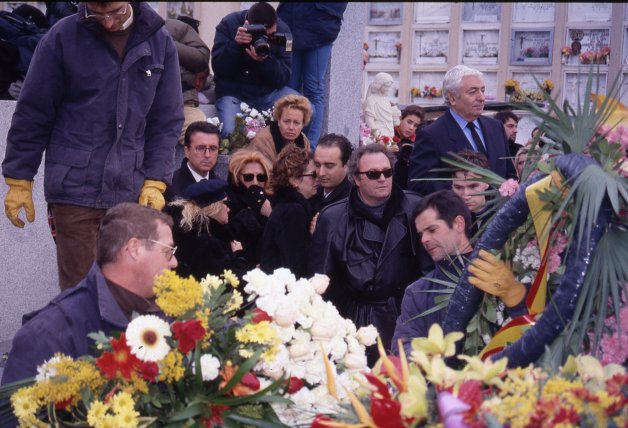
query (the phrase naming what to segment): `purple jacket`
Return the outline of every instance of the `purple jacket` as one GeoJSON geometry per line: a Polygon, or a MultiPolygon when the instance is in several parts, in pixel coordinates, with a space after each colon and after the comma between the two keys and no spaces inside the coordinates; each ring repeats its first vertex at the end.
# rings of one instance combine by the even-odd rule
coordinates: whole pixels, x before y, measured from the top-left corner
{"type": "Polygon", "coordinates": [[[183,123],[182,93],[176,48],[160,17],[146,4],[133,2],[134,22],[122,60],[103,37],[98,24],[85,19],[85,6],[81,3],[77,14],[64,18],[51,28],[38,45],[25,80],[8,135],[6,154],[2,165],[4,177],[31,180],[36,174],[45,151],[44,189],[47,203],[61,203],[107,209],[121,202],[136,201],[145,178],[170,182],[174,168],[174,151],[183,123]]]}
{"type": "Polygon", "coordinates": [[[59,352],[74,358],[84,355],[94,354],[93,342],[87,335],[88,333],[102,331],[107,335],[124,330],[128,324],[128,320],[112,296],[98,265],[94,263],[86,276],[78,285],[63,292],[56,297],[44,308],[23,316],[23,325],[14,337],[11,351],[3,373],[2,384],[13,382],[36,375],[38,366],[59,352]]]}

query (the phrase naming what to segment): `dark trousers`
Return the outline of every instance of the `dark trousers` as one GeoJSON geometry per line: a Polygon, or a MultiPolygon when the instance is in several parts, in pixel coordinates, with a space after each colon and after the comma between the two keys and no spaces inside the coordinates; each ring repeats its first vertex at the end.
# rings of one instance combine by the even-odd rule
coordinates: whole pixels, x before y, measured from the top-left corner
{"type": "Polygon", "coordinates": [[[54,220],[56,235],[57,260],[59,275],[59,283],[61,290],[73,287],[85,276],[96,258],[96,239],[99,222],[106,212],[106,209],[98,209],[66,204],[50,204],[50,210],[54,220]]]}

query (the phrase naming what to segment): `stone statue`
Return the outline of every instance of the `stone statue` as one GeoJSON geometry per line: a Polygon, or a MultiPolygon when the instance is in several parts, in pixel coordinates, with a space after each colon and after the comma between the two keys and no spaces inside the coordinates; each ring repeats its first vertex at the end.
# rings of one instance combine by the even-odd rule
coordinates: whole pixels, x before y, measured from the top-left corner
{"type": "Polygon", "coordinates": [[[379,135],[393,137],[394,135],[394,127],[399,124],[401,113],[399,109],[391,103],[387,96],[392,87],[394,82],[392,76],[387,73],[381,72],[376,75],[374,80],[369,86],[365,102],[364,109],[365,122],[372,131],[379,131],[379,135]]]}

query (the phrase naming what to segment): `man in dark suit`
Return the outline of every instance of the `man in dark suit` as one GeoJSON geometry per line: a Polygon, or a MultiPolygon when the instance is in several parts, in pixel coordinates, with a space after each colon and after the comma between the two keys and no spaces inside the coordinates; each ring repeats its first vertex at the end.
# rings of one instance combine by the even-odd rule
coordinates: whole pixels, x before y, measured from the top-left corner
{"type": "Polygon", "coordinates": [[[172,183],[167,189],[164,195],[166,200],[170,202],[178,196],[181,197],[186,187],[203,179],[209,179],[216,178],[213,170],[217,162],[220,145],[220,131],[218,127],[210,123],[203,121],[192,122],[187,128],[184,137],[184,154],[185,156],[179,169],[174,172],[173,176],[172,183]]]}
{"type": "Polygon", "coordinates": [[[483,153],[488,157],[491,170],[505,178],[516,178],[516,173],[509,154],[508,144],[503,126],[499,121],[482,115],[485,99],[484,93],[485,87],[482,72],[463,65],[457,65],[446,73],[443,83],[443,93],[446,103],[451,108],[430,125],[422,129],[418,136],[411,154],[408,184],[409,188],[421,194],[426,195],[437,190],[451,188],[451,182],[437,180],[450,177],[451,173],[430,171],[435,168],[447,168],[451,166],[441,160],[449,153],[455,153],[463,149],[469,149],[483,153]]]}

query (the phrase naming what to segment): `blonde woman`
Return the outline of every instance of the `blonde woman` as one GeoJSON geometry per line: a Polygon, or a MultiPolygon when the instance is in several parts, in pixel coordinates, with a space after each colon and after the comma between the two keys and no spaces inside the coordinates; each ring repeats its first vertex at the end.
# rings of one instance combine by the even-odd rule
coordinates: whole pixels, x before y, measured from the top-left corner
{"type": "Polygon", "coordinates": [[[247,263],[243,256],[241,243],[233,239],[227,226],[229,219],[229,209],[227,205],[226,182],[219,179],[204,179],[185,188],[182,198],[177,198],[166,206],[165,211],[172,216],[174,222],[173,233],[174,242],[177,247],[177,258],[179,262],[176,270],[179,275],[185,277],[192,275],[195,279],[200,280],[208,274],[218,275],[222,273],[224,269],[230,269],[240,277],[252,266],[247,263]]]}
{"type": "Polygon", "coordinates": [[[312,116],[311,104],[305,96],[289,94],[275,101],[273,114],[274,120],[270,125],[260,130],[252,140],[249,147],[258,150],[274,164],[279,153],[285,147],[289,145],[294,145],[305,150],[309,154],[311,150],[309,140],[302,131],[304,127],[308,125],[312,116]]]}
{"type": "Polygon", "coordinates": [[[272,193],[270,184],[272,167],[271,162],[259,151],[244,148],[237,151],[230,156],[229,167],[229,186],[227,190],[230,212],[229,225],[234,237],[242,243],[244,256],[248,261],[255,265],[259,262],[259,242],[268,218],[271,214],[272,208],[269,197],[272,193]]]}

